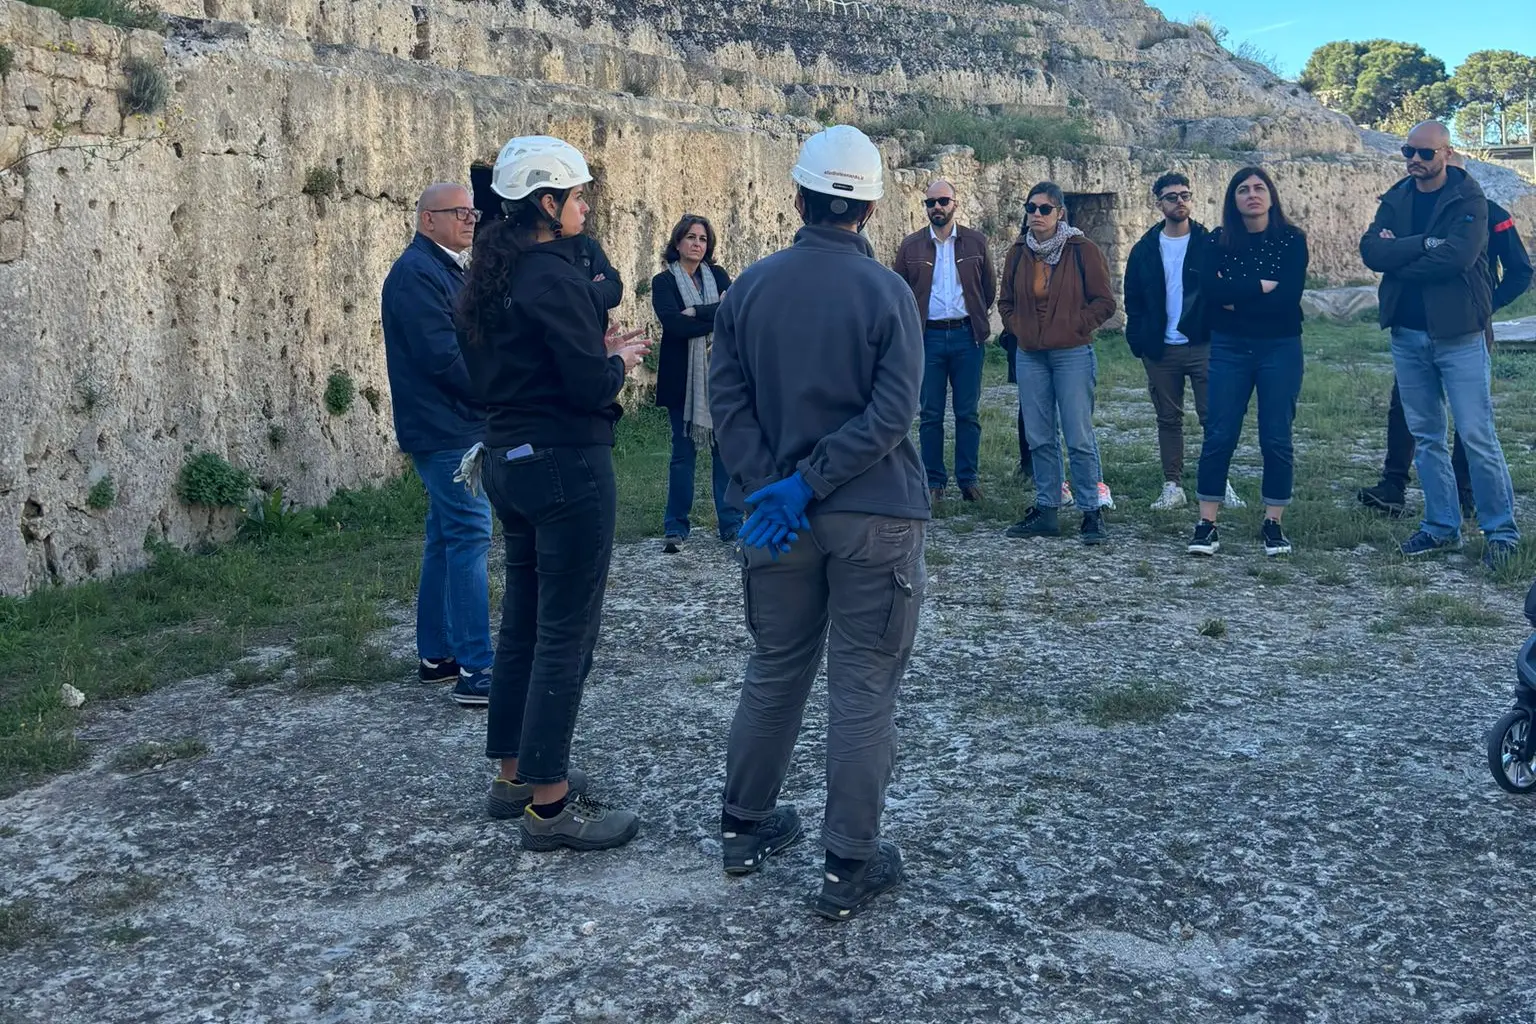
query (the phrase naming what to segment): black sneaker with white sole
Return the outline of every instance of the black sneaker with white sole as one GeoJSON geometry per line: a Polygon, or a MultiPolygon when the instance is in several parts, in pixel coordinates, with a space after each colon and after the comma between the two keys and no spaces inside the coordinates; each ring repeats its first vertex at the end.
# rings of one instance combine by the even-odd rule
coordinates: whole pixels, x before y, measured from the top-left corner
{"type": "Polygon", "coordinates": [[[905,878],[899,848],[892,842],[881,840],[875,857],[860,863],[855,870],[848,872],[834,870],[830,865],[825,869],[822,890],[813,902],[813,910],[821,916],[834,921],[850,920],[869,901],[899,885],[905,878]]]}
{"type": "Polygon", "coordinates": [[[1213,521],[1201,519],[1187,548],[1189,553],[1204,555],[1212,555],[1221,549],[1216,525],[1213,521]]]}
{"type": "Polygon", "coordinates": [[[1283,533],[1280,522],[1266,517],[1261,530],[1264,552],[1266,556],[1271,557],[1290,554],[1292,550],[1291,544],[1283,533]]]}
{"type": "Polygon", "coordinates": [[[754,823],[751,831],[742,831],[739,824],[732,830],[722,829],[723,866],[725,873],[740,876],[759,871],[766,859],[791,845],[803,836],[803,828],[797,810],[793,805],[785,804],[777,807],[766,817],[754,823]]]}
{"type": "Polygon", "coordinates": [[[459,677],[460,667],[454,658],[435,661],[422,658],[419,662],[419,679],[424,684],[438,684],[457,681],[459,677]]]}

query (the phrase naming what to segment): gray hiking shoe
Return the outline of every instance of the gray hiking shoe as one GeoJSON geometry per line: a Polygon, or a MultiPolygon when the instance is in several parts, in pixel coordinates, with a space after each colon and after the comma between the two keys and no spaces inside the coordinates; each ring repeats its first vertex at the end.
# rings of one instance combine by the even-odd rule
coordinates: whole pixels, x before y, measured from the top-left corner
{"type": "Polygon", "coordinates": [[[803,835],[801,820],[794,806],[786,804],[775,808],[767,817],[756,822],[752,832],[722,832],[723,867],[726,873],[732,875],[747,875],[759,870],[767,858],[791,845],[803,835]]]}
{"type": "Polygon", "coordinates": [[[540,818],[530,805],[524,812],[521,822],[521,842],[524,849],[532,851],[551,851],[563,847],[581,851],[597,851],[622,846],[634,838],[639,828],[639,819],[633,812],[609,809],[586,794],[575,794],[569,797],[563,810],[551,819],[540,818]]]}
{"type": "MultiPolygon", "coordinates": [[[[486,797],[486,812],[490,818],[502,820],[520,817],[532,801],[533,785],[528,783],[514,783],[498,778],[493,780],[486,797]]],[[[585,773],[576,768],[569,768],[567,782],[571,793],[578,794],[588,792],[589,780],[585,773]]]]}
{"type": "Polygon", "coordinates": [[[834,921],[844,921],[850,919],[870,900],[898,886],[904,879],[901,854],[898,847],[890,841],[880,840],[876,857],[862,863],[858,872],[845,877],[825,870],[822,890],[813,903],[813,909],[819,915],[834,921]]]}

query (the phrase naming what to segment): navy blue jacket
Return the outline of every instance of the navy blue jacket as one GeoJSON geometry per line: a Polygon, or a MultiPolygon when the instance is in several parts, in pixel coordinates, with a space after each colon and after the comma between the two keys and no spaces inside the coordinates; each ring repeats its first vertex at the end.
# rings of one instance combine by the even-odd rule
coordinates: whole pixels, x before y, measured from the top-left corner
{"type": "Polygon", "coordinates": [[[418,233],[389,271],[382,288],[382,321],[396,437],[402,451],[413,453],[466,449],[485,438],[485,413],[472,388],[454,324],[454,308],[465,273],[440,245],[418,233]]]}

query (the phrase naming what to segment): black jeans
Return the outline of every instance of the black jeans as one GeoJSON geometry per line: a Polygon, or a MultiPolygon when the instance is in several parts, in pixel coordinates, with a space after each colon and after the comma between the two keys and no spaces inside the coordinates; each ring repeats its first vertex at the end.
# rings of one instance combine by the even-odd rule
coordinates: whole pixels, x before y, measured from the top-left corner
{"type": "Polygon", "coordinates": [[[506,547],[506,583],[488,710],[486,757],[518,759],[518,778],[530,784],[554,784],[567,778],[570,743],[598,635],[616,522],[616,484],[609,446],[540,448],[532,456],[507,463],[507,448],[488,448],[481,479],[502,524],[506,547]]]}
{"type": "MultiPolygon", "coordinates": [[[[1401,495],[1406,489],[1416,447],[1414,438],[1407,425],[1397,382],[1395,378],[1391,396],[1387,433],[1387,451],[1383,469],[1382,483],[1395,489],[1401,495]]],[[[1458,432],[1453,432],[1452,464],[1459,496],[1463,505],[1471,505],[1471,488],[1467,457],[1458,432]]]]}

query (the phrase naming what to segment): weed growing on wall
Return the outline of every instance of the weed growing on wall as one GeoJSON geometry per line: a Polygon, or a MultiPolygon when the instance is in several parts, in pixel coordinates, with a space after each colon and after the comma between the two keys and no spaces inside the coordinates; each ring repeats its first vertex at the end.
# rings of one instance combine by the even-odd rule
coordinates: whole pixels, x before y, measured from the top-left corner
{"type": "Polygon", "coordinates": [[[105,476],[92,485],[87,496],[87,504],[91,509],[104,510],[112,507],[116,499],[116,490],[114,480],[109,476],[105,476]]]}
{"type": "Polygon", "coordinates": [[[182,500],[189,504],[213,507],[235,507],[244,502],[253,482],[249,474],[239,469],[217,454],[206,452],[195,456],[183,465],[178,482],[178,492],[182,500]]]}
{"type": "Polygon", "coordinates": [[[170,84],[163,71],[154,63],[146,59],[134,57],[125,61],[126,86],[123,95],[124,106],[129,114],[153,115],[163,110],[170,95],[170,84]]]}
{"type": "Polygon", "coordinates": [[[331,373],[322,399],[328,411],[338,416],[347,412],[353,404],[356,392],[353,380],[345,371],[336,370],[331,373]]]}
{"type": "Polygon", "coordinates": [[[338,172],[331,168],[316,166],[308,170],[302,192],[312,196],[329,196],[335,193],[341,181],[338,172]]]}

